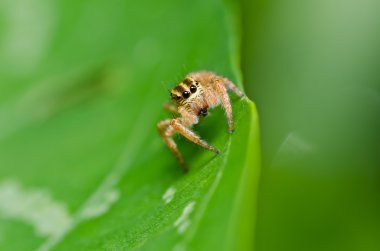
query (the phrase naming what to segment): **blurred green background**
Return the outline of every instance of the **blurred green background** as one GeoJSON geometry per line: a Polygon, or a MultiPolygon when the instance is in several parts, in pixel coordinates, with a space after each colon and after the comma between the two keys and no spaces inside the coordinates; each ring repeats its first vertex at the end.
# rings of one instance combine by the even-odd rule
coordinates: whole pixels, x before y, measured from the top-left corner
{"type": "Polygon", "coordinates": [[[257,105],[260,116],[262,137],[263,166],[259,194],[256,250],[380,250],[380,65],[380,2],[368,0],[361,1],[339,0],[306,1],[298,0],[273,1],[243,1],[243,70],[246,87],[257,105]]]}
{"type": "MultiPolygon", "coordinates": [[[[190,199],[196,200],[195,208],[204,204],[205,219],[197,215],[200,227],[184,238],[190,250],[210,250],[223,244],[224,234],[234,235],[234,228],[225,234],[223,217],[229,217],[230,208],[223,198],[239,198],[247,202],[245,211],[247,236],[239,248],[257,250],[380,250],[380,2],[376,0],[339,0],[305,1],[297,0],[183,1],[150,1],[96,0],[92,1],[0,0],[0,160],[1,204],[7,200],[7,180],[17,178],[20,192],[25,187],[48,188],[55,200],[66,202],[68,212],[96,216],[110,208],[96,208],[95,212],[82,212],[81,207],[116,164],[119,186],[101,198],[111,204],[123,197],[108,214],[77,226],[62,240],[51,240],[57,250],[170,250],[188,250],[181,246],[171,245],[180,239],[170,228],[170,222],[178,217],[190,199]],[[254,109],[249,114],[246,104],[233,98],[238,127],[243,131],[232,140],[230,156],[224,124],[215,129],[215,124],[224,119],[220,110],[199,128],[200,134],[226,149],[226,153],[219,160],[206,162],[214,156],[180,140],[186,156],[198,156],[189,162],[196,168],[185,178],[157,136],[154,123],[171,115],[162,111],[161,104],[168,99],[167,91],[188,72],[200,69],[213,70],[232,79],[255,101],[259,112],[263,163],[257,192],[255,184],[259,164],[255,161],[244,162],[245,158],[258,157],[259,146],[254,142],[252,147],[243,140],[253,129],[258,140],[254,109]],[[239,196],[236,182],[245,169],[236,168],[249,162],[255,173],[250,175],[252,184],[245,191],[254,201],[258,192],[258,202],[253,211],[251,198],[239,196]],[[231,178],[222,183],[212,203],[203,203],[218,176],[219,166],[225,166],[231,178]],[[180,197],[168,206],[157,206],[162,201],[161,196],[172,183],[178,187],[180,197]],[[127,176],[122,166],[133,165],[127,176]],[[135,205],[132,210],[126,210],[131,204],[135,205]]],[[[34,235],[31,227],[18,220],[9,220],[3,205],[0,217],[0,250],[36,250],[46,241],[46,235],[34,235]]],[[[63,224],[70,224],[70,216],[59,210],[63,224]]],[[[59,232],[44,229],[53,236],[60,236],[59,232]]],[[[25,199],[35,194],[24,193],[25,199]]],[[[98,203],[90,200],[89,205],[98,203]]]]}

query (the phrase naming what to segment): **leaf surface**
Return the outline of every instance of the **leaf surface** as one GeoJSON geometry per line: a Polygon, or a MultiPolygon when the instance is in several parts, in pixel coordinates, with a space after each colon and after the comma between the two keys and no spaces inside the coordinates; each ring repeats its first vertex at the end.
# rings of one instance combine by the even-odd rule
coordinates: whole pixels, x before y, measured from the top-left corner
{"type": "Polygon", "coordinates": [[[24,41],[13,46],[25,49],[26,55],[10,51],[6,46],[0,47],[0,52],[7,52],[0,62],[1,93],[0,98],[0,194],[0,250],[208,250],[212,249],[225,250],[250,250],[253,244],[252,240],[257,179],[260,164],[258,120],[255,106],[251,101],[232,96],[236,133],[230,136],[223,111],[219,108],[211,111],[211,115],[194,128],[206,140],[221,149],[221,154],[217,156],[193,145],[181,137],[175,138],[191,169],[189,173],[184,174],[156,132],[157,121],[173,116],[162,109],[162,104],[168,100],[168,91],[190,71],[208,69],[230,78],[242,88],[238,67],[238,34],[234,32],[233,7],[217,1],[193,1],[191,5],[181,1],[162,1],[155,3],[145,0],[136,2],[104,1],[81,2],[73,1],[57,1],[53,3],[41,0],[28,15],[30,20],[38,16],[40,24],[51,23],[38,33],[12,35],[10,31],[17,28],[21,30],[27,23],[12,22],[12,16],[23,7],[6,0],[5,32],[3,44],[30,39],[36,42],[31,50],[44,49],[33,53],[24,47],[24,41]],[[11,62],[29,60],[17,66],[11,62]]]}

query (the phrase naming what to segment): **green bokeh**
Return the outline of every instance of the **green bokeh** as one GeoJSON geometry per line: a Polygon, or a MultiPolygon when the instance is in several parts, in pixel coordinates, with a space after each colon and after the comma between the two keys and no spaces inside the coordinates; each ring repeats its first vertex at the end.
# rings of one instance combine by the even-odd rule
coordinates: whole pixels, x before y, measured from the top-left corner
{"type": "Polygon", "coordinates": [[[257,104],[261,119],[263,154],[263,168],[259,199],[257,234],[257,250],[378,250],[380,246],[380,204],[379,200],[380,164],[380,30],[379,1],[348,1],[334,0],[312,1],[291,0],[287,1],[243,1],[243,72],[248,92],[257,104]]]}

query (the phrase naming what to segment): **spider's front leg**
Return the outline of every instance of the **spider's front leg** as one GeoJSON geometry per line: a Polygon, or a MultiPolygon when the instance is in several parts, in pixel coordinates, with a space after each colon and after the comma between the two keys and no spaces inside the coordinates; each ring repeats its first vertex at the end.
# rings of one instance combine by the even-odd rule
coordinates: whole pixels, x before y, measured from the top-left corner
{"type": "Polygon", "coordinates": [[[200,138],[200,137],[185,126],[184,126],[181,118],[174,119],[170,119],[159,122],[157,126],[160,134],[164,141],[167,145],[178,161],[182,169],[186,172],[189,170],[183,158],[181,153],[178,148],[177,145],[173,139],[172,136],[177,132],[181,134],[186,138],[192,142],[201,146],[218,154],[219,154],[219,150],[200,138]]]}
{"type": "Polygon", "coordinates": [[[176,131],[181,134],[186,138],[192,142],[199,145],[204,148],[214,152],[218,154],[220,153],[219,149],[216,148],[200,138],[200,137],[184,125],[181,118],[171,119],[170,126],[176,131]]]}
{"type": "Polygon", "coordinates": [[[172,137],[175,132],[170,124],[172,120],[168,119],[160,122],[157,125],[158,130],[165,143],[166,143],[171,152],[173,153],[180,165],[184,172],[188,172],[188,168],[183,158],[181,153],[178,148],[176,143],[175,142],[172,137]]]}
{"type": "Polygon", "coordinates": [[[163,107],[165,108],[163,109],[165,109],[171,113],[177,115],[179,114],[177,107],[172,104],[166,103],[165,103],[163,107]]]}

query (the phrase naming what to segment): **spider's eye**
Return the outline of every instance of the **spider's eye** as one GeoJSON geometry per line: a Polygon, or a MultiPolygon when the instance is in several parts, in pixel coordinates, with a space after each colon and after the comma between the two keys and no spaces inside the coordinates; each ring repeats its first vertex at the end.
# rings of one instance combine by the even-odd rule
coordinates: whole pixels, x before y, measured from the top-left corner
{"type": "Polygon", "coordinates": [[[191,93],[195,93],[197,91],[197,87],[194,85],[193,84],[190,88],[191,93]]]}
{"type": "Polygon", "coordinates": [[[185,90],[182,94],[185,99],[186,99],[190,96],[190,92],[186,91],[185,90]]]}
{"type": "Polygon", "coordinates": [[[195,83],[198,87],[199,83],[199,82],[195,82],[195,83]]]}
{"type": "Polygon", "coordinates": [[[172,99],[179,100],[181,99],[181,96],[180,96],[173,94],[171,96],[172,99]]]}

